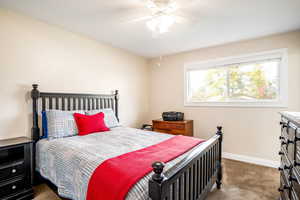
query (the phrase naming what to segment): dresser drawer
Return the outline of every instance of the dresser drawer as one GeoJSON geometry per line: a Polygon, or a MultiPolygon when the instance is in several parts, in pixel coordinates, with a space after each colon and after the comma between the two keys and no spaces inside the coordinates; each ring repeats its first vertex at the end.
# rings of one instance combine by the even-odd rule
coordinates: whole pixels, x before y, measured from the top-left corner
{"type": "Polygon", "coordinates": [[[287,132],[288,128],[287,129],[288,125],[288,121],[284,119],[282,119],[281,123],[280,121],[281,127],[281,136],[286,139],[288,138],[288,130],[287,132]]]}
{"type": "Polygon", "coordinates": [[[290,188],[291,188],[286,179],[284,174],[282,173],[281,172],[280,181],[280,186],[279,190],[280,192],[281,200],[289,200],[290,198],[289,199],[290,193],[290,188]]]}
{"type": "Polygon", "coordinates": [[[5,196],[7,196],[13,194],[17,192],[25,189],[25,181],[22,177],[21,179],[16,179],[18,180],[8,182],[1,185],[0,186],[0,197],[5,196]]]}
{"type": "Polygon", "coordinates": [[[292,187],[294,191],[298,198],[300,197],[300,177],[296,170],[294,169],[293,169],[291,174],[291,178],[290,179],[292,187]]]}
{"type": "Polygon", "coordinates": [[[294,200],[300,200],[299,197],[300,193],[297,193],[293,188],[291,191],[291,198],[289,199],[294,200]]]}
{"type": "Polygon", "coordinates": [[[289,186],[290,188],[291,184],[290,186],[289,176],[289,172],[285,170],[286,171],[281,171],[281,173],[280,173],[282,185],[287,186],[285,187],[289,186]]]}
{"type": "Polygon", "coordinates": [[[293,163],[290,161],[286,152],[283,148],[281,151],[282,153],[283,151],[283,155],[281,157],[281,167],[283,170],[284,171],[288,173],[289,173],[289,170],[293,168],[293,163]]]}
{"type": "Polygon", "coordinates": [[[158,129],[171,130],[171,129],[184,130],[185,128],[185,124],[181,124],[165,123],[155,123],[154,125],[154,129],[158,129]]]}
{"type": "Polygon", "coordinates": [[[283,132],[280,138],[281,140],[281,146],[286,149],[287,155],[290,161],[292,161],[296,158],[294,158],[295,152],[295,145],[296,141],[295,140],[297,131],[297,127],[293,124],[292,123],[288,123],[287,127],[282,130],[287,130],[283,132]]]}
{"type": "MultiPolygon", "coordinates": [[[[295,158],[295,164],[294,162],[295,166],[296,171],[297,169],[298,174],[300,174],[300,142],[299,140],[297,141],[296,142],[295,151],[296,149],[295,158]]],[[[296,137],[299,138],[300,138],[300,134],[296,137]]]]}
{"type": "Polygon", "coordinates": [[[286,190],[284,190],[280,192],[280,200],[290,200],[288,191],[286,190]]]}
{"type": "Polygon", "coordinates": [[[284,149],[289,160],[291,163],[295,158],[295,129],[294,129],[290,127],[289,130],[289,134],[285,137],[281,136],[280,141],[281,139],[281,147],[282,151],[284,149]]]}
{"type": "Polygon", "coordinates": [[[24,163],[22,160],[21,162],[17,162],[12,164],[13,165],[2,166],[0,169],[0,182],[6,180],[6,179],[10,179],[14,177],[24,173],[25,169],[24,163]]]}

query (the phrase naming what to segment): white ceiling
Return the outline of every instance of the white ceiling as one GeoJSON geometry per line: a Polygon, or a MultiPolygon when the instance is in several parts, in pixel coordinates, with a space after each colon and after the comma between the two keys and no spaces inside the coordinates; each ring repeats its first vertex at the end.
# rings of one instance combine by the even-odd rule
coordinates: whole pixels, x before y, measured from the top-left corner
{"type": "Polygon", "coordinates": [[[12,10],[40,19],[49,23],[62,26],[72,31],[84,34],[95,39],[146,57],[153,57],[185,51],[199,48],[252,38],[299,29],[300,27],[300,0],[177,0],[181,13],[189,17],[187,22],[175,24],[169,32],[157,38],[153,37],[151,32],[146,27],[144,22],[127,23],[130,21],[150,14],[149,10],[145,7],[145,0],[33,0],[0,0],[0,6],[12,10]]]}

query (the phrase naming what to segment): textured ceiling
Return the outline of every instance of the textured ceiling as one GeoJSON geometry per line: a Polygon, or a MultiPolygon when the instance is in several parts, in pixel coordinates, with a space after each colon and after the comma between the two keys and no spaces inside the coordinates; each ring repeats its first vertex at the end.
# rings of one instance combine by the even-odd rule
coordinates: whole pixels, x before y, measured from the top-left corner
{"type": "Polygon", "coordinates": [[[151,32],[147,29],[144,22],[132,22],[132,20],[151,14],[145,6],[145,0],[47,0],[0,0],[0,7],[5,8],[31,16],[49,23],[59,25],[71,31],[84,34],[95,39],[146,57],[153,57],[221,44],[236,41],[254,38],[267,35],[295,30],[300,28],[300,0],[192,0],[178,0],[180,15],[186,16],[187,20],[174,25],[168,33],[155,38],[153,37],[151,32]]]}

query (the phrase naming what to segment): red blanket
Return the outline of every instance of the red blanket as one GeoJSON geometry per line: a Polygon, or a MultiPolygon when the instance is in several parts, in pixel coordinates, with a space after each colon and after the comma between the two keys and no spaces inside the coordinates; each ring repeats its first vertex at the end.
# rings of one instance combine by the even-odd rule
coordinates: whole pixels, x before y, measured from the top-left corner
{"type": "Polygon", "coordinates": [[[146,175],[151,172],[152,169],[151,164],[156,161],[168,162],[183,154],[205,140],[198,139],[184,136],[176,136],[152,146],[146,147],[146,148],[131,152],[109,159],[105,161],[97,167],[89,181],[87,196],[86,200],[123,200],[133,185],[146,175]]]}

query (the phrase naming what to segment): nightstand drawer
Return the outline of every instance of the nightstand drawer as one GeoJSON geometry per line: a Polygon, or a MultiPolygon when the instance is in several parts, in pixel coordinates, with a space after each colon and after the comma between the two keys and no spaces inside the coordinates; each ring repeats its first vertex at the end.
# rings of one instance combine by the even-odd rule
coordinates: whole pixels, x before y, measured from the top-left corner
{"type": "Polygon", "coordinates": [[[153,131],[158,132],[171,134],[176,135],[184,135],[185,134],[185,130],[170,129],[155,129],[157,128],[153,129],[153,131]]]}
{"type": "Polygon", "coordinates": [[[154,129],[167,129],[165,130],[173,129],[184,130],[185,128],[185,124],[180,124],[164,123],[155,123],[154,125],[154,129]]]}
{"type": "Polygon", "coordinates": [[[25,169],[24,163],[25,162],[21,161],[10,165],[4,166],[0,168],[0,182],[6,180],[6,179],[10,179],[14,177],[24,173],[25,169]]]}
{"type": "Polygon", "coordinates": [[[25,189],[25,181],[22,177],[22,179],[20,179],[6,183],[2,185],[0,185],[0,197],[6,196],[17,192],[22,190],[25,189]]]}
{"type": "Polygon", "coordinates": [[[33,179],[32,175],[33,173],[32,159],[33,153],[33,142],[29,139],[25,137],[18,137],[4,140],[0,140],[0,200],[28,200],[33,199],[32,181],[33,179]]]}
{"type": "Polygon", "coordinates": [[[161,120],[154,120],[152,121],[153,125],[153,131],[171,134],[176,135],[193,136],[193,122],[192,120],[176,121],[164,121],[160,119],[161,120]]]}

